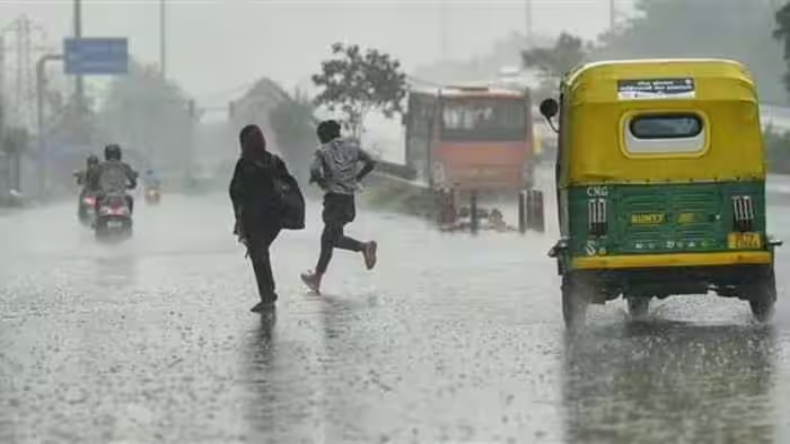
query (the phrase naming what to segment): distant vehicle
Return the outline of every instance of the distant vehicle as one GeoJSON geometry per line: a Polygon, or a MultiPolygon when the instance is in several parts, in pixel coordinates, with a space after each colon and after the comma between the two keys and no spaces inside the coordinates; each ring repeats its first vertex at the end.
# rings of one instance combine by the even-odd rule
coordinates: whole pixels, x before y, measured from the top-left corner
{"type": "Polygon", "coordinates": [[[416,172],[417,179],[437,192],[442,224],[455,223],[462,201],[469,201],[473,220],[472,225],[476,227],[477,197],[479,193],[511,194],[519,198],[520,206],[526,206],[520,213],[520,227],[543,231],[542,193],[534,189],[535,147],[533,129],[532,106],[528,89],[490,88],[486,86],[450,86],[440,88],[411,90],[408,97],[408,111],[403,119],[406,129],[406,165],[416,172]]]}
{"type": "Polygon", "coordinates": [[[579,326],[590,303],[602,304],[623,295],[633,316],[646,315],[651,298],[711,292],[748,301],[755,319],[769,320],[777,297],[774,270],[774,248],[782,244],[766,233],[765,162],[756,85],[742,64],[725,60],[673,60],[605,62],[589,64],[568,73],[561,83],[560,103],[550,98],[539,107],[549,120],[559,114],[560,139],[556,166],[556,183],[559,224],[562,237],[549,254],[556,259],[562,279],[562,306],[566,325],[579,326]]]}
{"type": "Polygon", "coordinates": [[[155,205],[161,203],[161,191],[159,187],[149,187],[145,189],[145,200],[147,204],[155,205]]]}

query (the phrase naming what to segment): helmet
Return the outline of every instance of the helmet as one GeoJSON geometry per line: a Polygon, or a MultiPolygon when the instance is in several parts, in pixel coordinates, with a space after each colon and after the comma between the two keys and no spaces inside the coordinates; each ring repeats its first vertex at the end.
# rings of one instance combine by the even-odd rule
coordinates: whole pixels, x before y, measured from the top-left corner
{"type": "Polygon", "coordinates": [[[122,156],[121,149],[119,145],[115,144],[110,144],[105,147],[104,154],[106,160],[121,160],[122,156]]]}
{"type": "Polygon", "coordinates": [[[95,155],[92,154],[88,156],[87,160],[87,164],[89,167],[98,165],[99,163],[99,158],[95,155]]]}

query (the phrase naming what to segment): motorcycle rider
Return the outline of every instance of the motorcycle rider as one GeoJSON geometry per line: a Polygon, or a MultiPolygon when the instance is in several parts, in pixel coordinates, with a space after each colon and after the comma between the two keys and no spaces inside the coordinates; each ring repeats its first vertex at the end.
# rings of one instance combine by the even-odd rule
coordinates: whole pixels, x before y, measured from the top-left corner
{"type": "Polygon", "coordinates": [[[98,190],[98,179],[97,175],[99,164],[99,158],[95,155],[92,154],[88,156],[86,163],[86,169],[75,173],[78,185],[82,186],[79,197],[79,208],[78,210],[81,217],[84,216],[84,212],[85,210],[83,205],[85,197],[90,194],[96,194],[98,190]]]}
{"type": "Polygon", "coordinates": [[[154,170],[149,168],[145,173],[143,180],[145,188],[148,189],[158,190],[160,188],[161,182],[155,173],[154,170]]]}
{"type": "Polygon", "coordinates": [[[97,187],[96,180],[96,173],[99,166],[99,158],[95,155],[92,154],[88,156],[86,163],[86,169],[75,173],[78,185],[83,186],[82,195],[86,194],[86,191],[95,191],[97,187]]]}
{"type": "Polygon", "coordinates": [[[134,200],[132,196],[126,193],[127,189],[136,189],[138,173],[127,164],[122,161],[122,154],[120,146],[116,144],[111,144],[106,146],[104,152],[105,160],[99,167],[97,173],[97,181],[100,195],[97,199],[97,208],[104,197],[111,194],[121,194],[125,195],[129,206],[129,211],[133,213],[134,200]]]}

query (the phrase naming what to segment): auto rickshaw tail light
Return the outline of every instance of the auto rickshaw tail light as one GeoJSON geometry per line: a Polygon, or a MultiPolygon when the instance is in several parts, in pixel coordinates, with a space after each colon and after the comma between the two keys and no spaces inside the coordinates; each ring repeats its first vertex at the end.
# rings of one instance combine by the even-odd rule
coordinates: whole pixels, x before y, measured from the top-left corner
{"type": "Polygon", "coordinates": [[[590,234],[594,236],[602,236],[606,234],[607,230],[607,201],[602,198],[588,199],[588,226],[590,234]]]}
{"type": "Polygon", "coordinates": [[[750,196],[740,195],[740,196],[732,196],[733,220],[734,228],[742,232],[748,232],[753,231],[753,229],[755,214],[753,201],[750,196]]]}

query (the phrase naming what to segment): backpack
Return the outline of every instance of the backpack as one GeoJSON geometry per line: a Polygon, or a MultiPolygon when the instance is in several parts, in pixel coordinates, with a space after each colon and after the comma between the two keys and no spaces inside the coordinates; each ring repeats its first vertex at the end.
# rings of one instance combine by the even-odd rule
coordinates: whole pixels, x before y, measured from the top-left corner
{"type": "Polygon", "coordinates": [[[280,226],[282,229],[295,230],[300,230],[305,228],[305,203],[303,195],[295,178],[283,169],[276,168],[272,177],[279,215],[280,226]]]}

